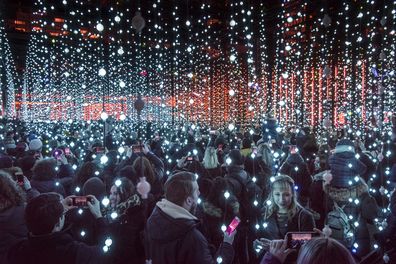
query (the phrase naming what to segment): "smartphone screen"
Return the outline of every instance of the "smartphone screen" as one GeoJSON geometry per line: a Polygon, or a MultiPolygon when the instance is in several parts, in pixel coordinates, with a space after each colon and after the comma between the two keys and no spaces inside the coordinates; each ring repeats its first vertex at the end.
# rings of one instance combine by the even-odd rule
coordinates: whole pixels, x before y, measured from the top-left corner
{"type": "Polygon", "coordinates": [[[15,174],[17,181],[17,182],[19,185],[23,185],[24,183],[24,177],[23,173],[19,172],[16,172],[15,174]]]}
{"type": "Polygon", "coordinates": [[[60,149],[55,149],[53,153],[53,157],[56,159],[60,159],[60,158],[63,153],[64,152],[60,149]]]}
{"type": "Polygon", "coordinates": [[[226,231],[228,235],[232,235],[230,234],[233,233],[239,224],[241,220],[237,217],[235,217],[231,222],[227,228],[226,231]]]}
{"type": "Polygon", "coordinates": [[[73,206],[82,207],[87,207],[87,202],[89,199],[88,197],[84,196],[75,196],[77,197],[72,197],[72,204],[73,206]]]}
{"type": "Polygon", "coordinates": [[[319,236],[319,234],[315,232],[295,232],[291,233],[287,233],[287,244],[288,248],[294,249],[298,249],[304,244],[308,241],[315,237],[319,236]]]}
{"type": "Polygon", "coordinates": [[[212,130],[208,133],[210,133],[210,135],[215,135],[216,134],[216,130],[212,130]]]}
{"type": "Polygon", "coordinates": [[[101,154],[104,153],[105,149],[102,147],[96,147],[95,151],[97,154],[101,154]]]}
{"type": "Polygon", "coordinates": [[[192,156],[188,156],[186,159],[186,161],[193,161],[194,159],[194,157],[192,156]]]}
{"type": "Polygon", "coordinates": [[[64,152],[65,150],[65,155],[70,155],[70,148],[65,148],[65,149],[64,152]]]}

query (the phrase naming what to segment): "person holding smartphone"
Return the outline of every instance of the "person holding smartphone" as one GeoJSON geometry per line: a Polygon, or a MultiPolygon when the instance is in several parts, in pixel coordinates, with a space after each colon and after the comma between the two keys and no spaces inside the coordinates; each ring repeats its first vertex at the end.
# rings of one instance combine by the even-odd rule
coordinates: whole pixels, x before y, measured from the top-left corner
{"type": "Polygon", "coordinates": [[[232,244],[237,230],[230,234],[224,233],[223,243],[219,247],[214,257],[211,253],[207,240],[198,228],[199,224],[199,220],[194,214],[198,204],[198,198],[200,194],[199,187],[194,174],[187,172],[180,172],[171,176],[165,184],[165,198],[156,204],[156,206],[147,223],[147,236],[149,244],[149,253],[148,260],[155,264],[159,263],[164,264],[184,263],[197,264],[209,264],[219,262],[226,264],[232,263],[234,256],[234,251],[232,244]]]}
{"type": "Polygon", "coordinates": [[[297,201],[296,193],[293,179],[286,175],[276,176],[271,186],[271,191],[267,200],[266,205],[263,211],[263,229],[259,229],[259,238],[265,238],[267,243],[270,240],[283,239],[288,232],[312,232],[315,227],[313,215],[303,208],[297,201]]]}

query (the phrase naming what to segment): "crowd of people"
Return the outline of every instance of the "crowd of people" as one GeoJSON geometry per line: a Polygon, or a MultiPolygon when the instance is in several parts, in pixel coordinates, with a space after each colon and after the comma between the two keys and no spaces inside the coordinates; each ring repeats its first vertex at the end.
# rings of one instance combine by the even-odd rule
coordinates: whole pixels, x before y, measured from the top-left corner
{"type": "Polygon", "coordinates": [[[263,263],[396,263],[396,120],[380,127],[375,124],[360,129],[352,127],[307,127],[290,124],[281,125],[269,115],[261,123],[242,128],[232,124],[215,130],[198,123],[173,126],[147,123],[136,125],[115,121],[26,123],[16,120],[0,120],[0,263],[198,263],[263,263]]]}

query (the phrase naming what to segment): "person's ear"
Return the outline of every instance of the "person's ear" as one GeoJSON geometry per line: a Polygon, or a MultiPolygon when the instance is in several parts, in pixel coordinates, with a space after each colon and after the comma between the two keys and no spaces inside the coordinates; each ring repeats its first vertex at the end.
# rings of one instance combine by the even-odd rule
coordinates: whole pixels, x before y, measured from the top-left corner
{"type": "Polygon", "coordinates": [[[193,200],[190,196],[188,197],[187,198],[186,202],[188,206],[192,205],[193,201],[193,200]]]}

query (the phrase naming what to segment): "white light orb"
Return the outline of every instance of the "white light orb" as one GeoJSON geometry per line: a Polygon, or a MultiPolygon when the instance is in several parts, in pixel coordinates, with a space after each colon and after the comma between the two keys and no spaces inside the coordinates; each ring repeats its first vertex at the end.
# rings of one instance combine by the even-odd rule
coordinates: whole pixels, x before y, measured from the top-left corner
{"type": "Polygon", "coordinates": [[[98,71],[99,76],[100,76],[102,77],[106,75],[106,70],[103,68],[99,69],[99,73],[98,71]]]}
{"type": "Polygon", "coordinates": [[[98,23],[96,27],[96,29],[100,32],[101,32],[105,29],[104,28],[103,24],[99,23],[98,23]]]}

